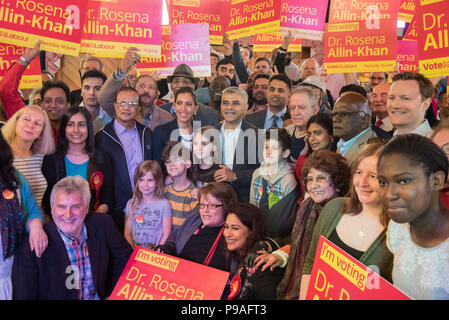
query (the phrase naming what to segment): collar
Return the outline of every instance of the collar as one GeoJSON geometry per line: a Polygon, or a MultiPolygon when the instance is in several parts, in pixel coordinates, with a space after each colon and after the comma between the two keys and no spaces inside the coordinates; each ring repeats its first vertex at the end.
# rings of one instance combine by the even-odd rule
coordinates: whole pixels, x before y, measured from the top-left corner
{"type": "MultiPolygon", "coordinates": [[[[278,113],[276,115],[280,117],[281,119],[283,115],[286,114],[287,110],[287,107],[286,107],[278,113]]],[[[268,106],[267,111],[267,115],[268,119],[272,119],[270,118],[274,115],[269,108],[268,106]]]]}
{"type": "Polygon", "coordinates": [[[337,145],[338,149],[342,150],[345,146],[353,144],[356,140],[370,129],[370,127],[368,127],[368,128],[364,130],[354,137],[347,141],[346,142],[341,139],[338,141],[337,145]]]}
{"type": "Polygon", "coordinates": [[[78,245],[82,245],[88,239],[87,234],[87,230],[85,224],[83,224],[83,227],[80,241],[79,241],[70,235],[64,232],[57,227],[57,229],[65,245],[70,245],[74,242],[78,244],[78,245]]]}
{"type": "Polygon", "coordinates": [[[119,137],[119,135],[120,135],[126,131],[130,132],[131,131],[137,130],[136,125],[134,120],[134,125],[133,129],[130,130],[126,128],[122,125],[121,125],[117,119],[114,119],[114,129],[119,137]]]}
{"type": "MultiPolygon", "coordinates": [[[[427,137],[432,131],[432,128],[431,128],[427,119],[425,119],[418,127],[411,132],[409,133],[412,133],[427,137]]],[[[398,133],[396,129],[395,132],[394,131],[393,135],[398,135],[398,133]]]]}
{"type": "Polygon", "coordinates": [[[221,133],[224,135],[229,134],[227,135],[232,134],[234,134],[240,131],[241,130],[241,126],[242,126],[243,121],[242,119],[238,127],[231,131],[232,130],[226,129],[225,131],[225,126],[226,122],[224,121],[221,127],[221,133]]]}

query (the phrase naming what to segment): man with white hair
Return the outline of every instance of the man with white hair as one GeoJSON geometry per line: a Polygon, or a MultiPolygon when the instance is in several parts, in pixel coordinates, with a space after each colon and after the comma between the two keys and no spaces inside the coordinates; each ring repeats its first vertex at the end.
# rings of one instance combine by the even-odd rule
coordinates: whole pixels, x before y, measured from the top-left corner
{"type": "Polygon", "coordinates": [[[300,75],[301,81],[305,80],[307,77],[312,76],[319,76],[319,72],[320,68],[318,62],[313,58],[308,58],[303,61],[300,66],[300,75]]]}
{"type": "Polygon", "coordinates": [[[132,252],[131,247],[115,227],[113,221],[108,215],[96,213],[88,214],[90,198],[90,190],[88,182],[80,176],[62,178],[53,188],[50,199],[53,220],[43,227],[48,237],[48,246],[41,258],[37,258],[30,248],[29,241],[22,241],[15,254],[12,275],[14,300],[92,300],[105,299],[110,295],[132,252]]]}

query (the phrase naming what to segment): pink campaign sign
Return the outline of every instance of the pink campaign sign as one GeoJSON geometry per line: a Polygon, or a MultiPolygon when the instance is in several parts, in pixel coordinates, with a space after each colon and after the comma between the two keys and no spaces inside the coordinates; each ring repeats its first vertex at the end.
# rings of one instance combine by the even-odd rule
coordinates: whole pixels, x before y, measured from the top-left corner
{"type": "Polygon", "coordinates": [[[280,30],[286,34],[290,30],[293,37],[305,39],[317,40],[321,40],[324,32],[325,23],[328,1],[326,0],[282,0],[281,9],[281,17],[280,30]]]}

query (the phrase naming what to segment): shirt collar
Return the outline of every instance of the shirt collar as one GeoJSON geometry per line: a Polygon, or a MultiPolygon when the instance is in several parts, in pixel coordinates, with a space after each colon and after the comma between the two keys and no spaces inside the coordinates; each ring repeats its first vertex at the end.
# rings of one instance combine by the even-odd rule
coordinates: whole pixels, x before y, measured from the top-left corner
{"type": "MultiPolygon", "coordinates": [[[[286,107],[278,113],[276,115],[281,118],[287,111],[287,107],[286,107]]],[[[268,106],[267,111],[267,115],[268,119],[272,119],[270,118],[274,115],[269,108],[268,106]]]]}
{"type": "MultiPolygon", "coordinates": [[[[427,119],[425,119],[424,122],[411,132],[409,133],[419,134],[417,135],[427,136],[432,130],[427,119]]],[[[396,129],[395,132],[394,131],[393,135],[398,135],[398,131],[396,129]]]]}
{"type": "Polygon", "coordinates": [[[126,128],[123,125],[122,126],[116,118],[114,121],[114,128],[118,136],[119,135],[120,135],[126,131],[128,131],[128,132],[136,130],[136,125],[134,121],[134,125],[133,129],[130,130],[126,128]]]}
{"type": "Polygon", "coordinates": [[[87,230],[85,224],[83,224],[83,227],[80,241],[79,241],[70,235],[64,232],[58,228],[57,229],[65,245],[70,245],[74,242],[75,242],[79,245],[83,244],[88,239],[87,234],[87,230]]]}
{"type": "Polygon", "coordinates": [[[370,129],[370,127],[368,127],[368,128],[364,130],[354,137],[347,141],[343,141],[343,139],[340,139],[337,144],[338,149],[340,149],[340,150],[346,146],[347,145],[349,145],[353,143],[362,135],[370,129]]]}
{"type": "Polygon", "coordinates": [[[226,129],[225,131],[225,126],[226,122],[224,121],[221,127],[221,131],[224,135],[225,133],[230,134],[234,134],[240,131],[242,124],[243,120],[242,119],[238,127],[231,131],[232,130],[226,129]]]}

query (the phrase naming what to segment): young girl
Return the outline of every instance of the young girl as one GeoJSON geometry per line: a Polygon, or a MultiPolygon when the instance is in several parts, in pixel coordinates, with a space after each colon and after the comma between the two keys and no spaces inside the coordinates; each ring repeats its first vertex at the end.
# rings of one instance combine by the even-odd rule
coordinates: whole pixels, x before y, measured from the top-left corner
{"type": "Polygon", "coordinates": [[[164,189],[164,196],[170,201],[173,217],[173,231],[179,228],[184,222],[187,217],[197,205],[197,194],[198,190],[192,180],[191,168],[192,162],[192,156],[190,150],[184,147],[180,142],[170,141],[162,152],[162,157],[171,181],[164,189]]]}
{"type": "Polygon", "coordinates": [[[164,198],[163,192],[164,180],[162,170],[156,161],[148,160],[139,164],[135,171],[134,180],[134,191],[132,199],[129,200],[124,210],[126,215],[124,236],[133,247],[136,245],[151,249],[164,244],[170,234],[172,226],[172,215],[170,202],[164,198]]]}
{"type": "Polygon", "coordinates": [[[215,161],[217,157],[217,147],[214,141],[214,130],[217,130],[212,126],[205,126],[196,131],[194,135],[192,147],[194,161],[192,167],[193,171],[193,175],[196,179],[198,187],[201,187],[211,182],[215,181],[214,174],[220,167],[217,161],[215,161]]]}

